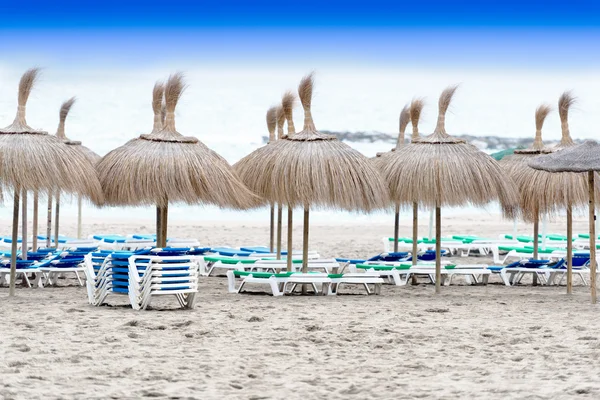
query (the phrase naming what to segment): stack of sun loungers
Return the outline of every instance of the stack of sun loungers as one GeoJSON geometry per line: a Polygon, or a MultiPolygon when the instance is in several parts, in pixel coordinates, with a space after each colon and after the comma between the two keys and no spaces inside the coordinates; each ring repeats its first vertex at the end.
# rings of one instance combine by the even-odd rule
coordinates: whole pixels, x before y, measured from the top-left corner
{"type": "Polygon", "coordinates": [[[154,297],[168,295],[174,296],[182,307],[193,308],[195,304],[195,296],[198,290],[198,264],[194,256],[188,255],[190,248],[165,248],[163,249],[147,249],[134,252],[117,251],[111,252],[104,251],[87,254],[85,258],[85,269],[87,280],[88,299],[90,304],[98,306],[104,304],[108,296],[114,294],[127,296],[133,309],[146,309],[154,297]]]}

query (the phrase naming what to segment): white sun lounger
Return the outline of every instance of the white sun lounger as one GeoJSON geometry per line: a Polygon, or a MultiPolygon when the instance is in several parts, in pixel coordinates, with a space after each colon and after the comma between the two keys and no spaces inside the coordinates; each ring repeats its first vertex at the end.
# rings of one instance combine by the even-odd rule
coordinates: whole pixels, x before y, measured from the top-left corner
{"type": "Polygon", "coordinates": [[[330,277],[332,283],[327,285],[324,289],[324,292],[329,295],[338,295],[341,285],[359,285],[363,286],[368,295],[373,295],[371,294],[380,295],[381,287],[384,281],[378,274],[360,273],[348,273],[343,275],[340,277],[330,277]],[[372,284],[373,290],[368,286],[372,284]]]}
{"type": "Polygon", "coordinates": [[[227,271],[228,283],[228,288],[230,293],[241,293],[246,285],[251,284],[255,284],[269,287],[273,296],[282,296],[287,292],[291,293],[299,285],[307,284],[311,285],[315,294],[320,293],[316,284],[331,284],[332,282],[328,275],[323,273],[310,273],[306,274],[300,273],[294,273],[272,274],[257,272],[248,272],[242,276],[240,285],[236,289],[236,282],[235,271],[231,270],[227,271]]]}
{"type": "MultiPolygon", "coordinates": [[[[393,268],[401,265],[398,263],[383,263],[372,262],[373,269],[366,269],[366,273],[377,274],[398,286],[403,286],[408,284],[412,276],[425,276],[433,283],[435,283],[435,264],[421,264],[407,268],[393,268]],[[377,265],[387,267],[389,267],[384,269],[377,269],[377,265]]],[[[441,272],[442,284],[447,286],[451,284],[452,280],[455,276],[463,276],[468,284],[487,284],[491,271],[486,268],[486,265],[466,265],[458,265],[453,268],[445,268],[442,266],[441,272]]],[[[369,265],[369,262],[364,265],[369,265]]]]}
{"type": "MultiPolygon", "coordinates": [[[[211,276],[216,271],[220,270],[226,272],[230,270],[254,271],[265,272],[277,272],[285,270],[287,266],[287,260],[267,260],[247,258],[230,258],[217,257],[209,255],[197,258],[199,264],[201,276],[211,276]]],[[[308,267],[309,271],[322,271],[329,274],[333,269],[338,267],[339,263],[334,259],[324,259],[322,260],[308,260],[308,267]]],[[[293,263],[292,266],[296,272],[302,269],[302,264],[297,263],[293,263]]]]}
{"type": "Polygon", "coordinates": [[[500,272],[502,279],[506,286],[510,286],[518,284],[522,279],[525,275],[529,274],[537,276],[539,282],[546,285],[552,268],[545,267],[529,268],[521,267],[517,267],[503,268],[500,272]]]}
{"type": "Polygon", "coordinates": [[[322,273],[289,273],[275,274],[252,271],[237,272],[240,276],[240,284],[236,288],[236,272],[232,270],[227,272],[228,282],[228,289],[230,293],[241,293],[244,287],[249,284],[265,286],[269,288],[273,296],[281,296],[287,293],[292,293],[297,286],[305,284],[311,285],[315,294],[319,294],[319,284],[322,288],[321,293],[327,295],[336,295],[342,285],[359,285],[363,286],[368,294],[380,294],[380,285],[384,282],[378,275],[360,273],[356,274],[340,274],[330,275],[322,273]],[[373,289],[370,289],[369,285],[373,285],[373,289]]]}
{"type": "MultiPolygon", "coordinates": [[[[555,269],[550,269],[547,280],[547,285],[560,285],[566,280],[567,276],[567,269],[565,268],[555,269]]],[[[579,277],[579,278],[584,286],[588,286],[589,284],[590,271],[588,267],[580,267],[578,268],[573,268],[572,271],[573,276],[579,277]]]]}
{"type": "MultiPolygon", "coordinates": [[[[20,268],[16,269],[16,273],[15,278],[16,280],[20,279],[24,280],[28,288],[35,287],[43,288],[42,275],[42,271],[35,267],[31,267],[27,268],[20,268]],[[35,275],[30,277],[30,274],[35,275]]],[[[0,267],[0,286],[7,285],[10,283],[10,268],[6,267],[0,267]]]]}

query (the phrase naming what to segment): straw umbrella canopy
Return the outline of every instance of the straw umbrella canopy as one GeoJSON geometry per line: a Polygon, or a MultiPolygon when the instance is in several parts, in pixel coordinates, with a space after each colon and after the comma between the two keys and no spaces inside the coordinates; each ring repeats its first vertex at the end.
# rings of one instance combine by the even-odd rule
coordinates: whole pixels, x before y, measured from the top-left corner
{"type": "Polygon", "coordinates": [[[271,179],[258,189],[267,198],[287,205],[291,208],[304,207],[303,258],[303,271],[307,272],[307,264],[309,229],[309,212],[311,208],[328,208],[366,212],[386,207],[389,201],[386,186],[375,168],[364,155],[340,141],[334,136],[318,132],[312,119],[311,108],[313,89],[313,74],[304,77],[298,88],[299,95],[304,111],[304,127],[302,131],[287,136],[286,140],[277,141],[273,146],[274,157],[270,158],[264,168],[272,171],[271,179]]]}
{"type": "Polygon", "coordinates": [[[153,90],[153,108],[155,119],[155,129],[149,134],[145,134],[108,153],[97,165],[98,172],[107,203],[113,205],[129,206],[142,205],[156,205],[160,211],[160,223],[157,230],[157,245],[164,248],[167,238],[168,204],[179,202],[190,204],[209,204],[237,209],[246,209],[262,205],[261,200],[251,193],[240,181],[226,160],[210,149],[195,137],[184,136],[175,129],[175,109],[184,89],[182,74],[178,73],[169,77],[164,92],[166,111],[164,126],[160,131],[157,127],[160,120],[160,105],[162,98],[156,94],[161,90],[153,90]]]}
{"type": "MultiPolygon", "coordinates": [[[[59,113],[59,124],[57,129],[56,136],[75,151],[81,153],[94,167],[100,161],[101,157],[86,146],[83,146],[81,141],[70,140],[65,133],[65,121],[72,107],[76,103],[76,98],[72,97],[62,104],[59,113]]],[[[58,247],[59,227],[60,194],[57,194],[56,202],[54,243],[58,247]]],[[[78,216],[77,235],[79,239],[81,237],[82,197],[78,196],[78,216]]]]}
{"type": "Polygon", "coordinates": [[[517,212],[518,200],[514,183],[505,177],[499,164],[488,155],[480,151],[476,147],[448,134],[445,128],[445,115],[457,87],[450,87],[443,91],[439,100],[439,113],[436,129],[431,135],[417,139],[410,145],[397,150],[389,155],[389,159],[382,168],[382,174],[389,187],[392,201],[405,206],[412,206],[417,202],[426,207],[436,208],[436,293],[440,292],[441,262],[441,206],[459,206],[467,204],[482,206],[494,201],[499,201],[505,215],[512,216],[517,212]]]}
{"type": "Polygon", "coordinates": [[[588,189],[590,244],[590,269],[591,291],[592,303],[596,303],[597,299],[596,284],[596,243],[595,220],[595,204],[596,200],[595,191],[596,173],[600,171],[600,144],[594,141],[589,140],[580,145],[569,147],[555,153],[538,157],[529,161],[529,166],[532,168],[554,174],[572,173],[583,174],[587,173],[588,189]]]}
{"type": "MultiPolygon", "coordinates": [[[[19,84],[17,115],[13,123],[4,129],[0,129],[0,181],[3,187],[13,189],[14,195],[11,260],[10,296],[14,295],[14,291],[16,267],[19,201],[21,195],[31,191],[44,191],[50,193],[59,190],[88,197],[94,202],[100,205],[103,201],[102,191],[93,166],[83,155],[69,146],[65,146],[61,140],[42,131],[31,128],[26,121],[26,103],[38,76],[39,69],[30,69],[22,77],[19,84]]],[[[27,237],[23,237],[23,241],[27,241],[27,237]]]]}

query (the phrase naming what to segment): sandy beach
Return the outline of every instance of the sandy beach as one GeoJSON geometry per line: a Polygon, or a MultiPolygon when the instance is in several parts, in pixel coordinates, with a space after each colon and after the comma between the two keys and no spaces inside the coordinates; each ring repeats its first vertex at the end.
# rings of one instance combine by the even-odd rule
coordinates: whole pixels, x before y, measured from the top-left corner
{"type": "MultiPolygon", "coordinates": [[[[596,380],[600,354],[598,307],[590,305],[587,287],[575,286],[574,295],[566,296],[564,287],[504,287],[496,277],[486,288],[459,284],[443,288],[443,294],[435,297],[433,287],[427,284],[405,287],[385,286],[380,296],[367,296],[351,291],[337,297],[245,295],[228,295],[225,278],[202,278],[196,310],[178,310],[175,299],[160,299],[153,303],[153,310],[137,312],[127,306],[126,297],[109,297],[110,306],[96,308],[88,305],[85,291],[72,280],[60,281],[60,287],[37,289],[18,288],[16,298],[8,299],[8,288],[0,288],[0,383],[0,399],[160,398],[235,399],[357,398],[432,399],[538,399],[599,398],[600,383],[596,380]]],[[[368,256],[382,251],[381,238],[391,233],[391,226],[360,224],[322,225],[315,221],[311,234],[311,247],[325,256],[368,256]]],[[[263,243],[269,238],[266,224],[171,222],[170,235],[197,238],[205,245],[263,243]]],[[[445,216],[443,234],[474,233],[489,236],[512,231],[512,223],[494,216],[445,216]]],[[[90,222],[84,231],[127,233],[153,228],[151,221],[90,222]]],[[[585,232],[587,224],[584,218],[575,219],[575,232],[585,232]]],[[[559,233],[565,230],[560,220],[550,224],[549,231],[559,233]]],[[[64,234],[74,234],[75,224],[66,220],[64,234]]],[[[401,235],[409,235],[410,227],[403,221],[401,235]]],[[[473,258],[476,263],[490,263],[487,258],[473,258]]],[[[520,233],[528,233],[526,225],[520,224],[520,233]]],[[[295,238],[300,246],[300,229],[295,238]]]]}

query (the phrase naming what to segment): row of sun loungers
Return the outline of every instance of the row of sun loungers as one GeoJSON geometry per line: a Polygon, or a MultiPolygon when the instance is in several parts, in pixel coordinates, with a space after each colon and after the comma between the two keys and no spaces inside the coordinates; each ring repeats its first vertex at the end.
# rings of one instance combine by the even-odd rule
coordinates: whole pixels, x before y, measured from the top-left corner
{"type": "MultiPolygon", "coordinates": [[[[435,284],[435,253],[428,248],[436,243],[423,243],[416,265],[412,265],[412,256],[409,252],[383,253],[365,260],[343,259],[320,259],[318,252],[309,252],[308,273],[300,273],[302,263],[299,252],[292,252],[292,271],[287,271],[286,253],[282,252],[283,259],[278,259],[268,248],[255,246],[235,248],[225,247],[206,248],[190,246],[172,247],[161,249],[153,249],[154,237],[150,235],[101,235],[90,238],[94,246],[66,247],[67,239],[61,249],[39,249],[28,253],[28,260],[17,260],[17,279],[22,279],[26,285],[40,287],[56,284],[61,276],[72,273],[80,285],[86,284],[90,304],[103,305],[111,295],[126,295],[133,309],[146,309],[155,297],[167,295],[175,296],[182,307],[194,307],[200,276],[227,275],[229,292],[241,293],[249,286],[260,286],[276,296],[292,293],[301,286],[310,286],[315,294],[334,295],[345,286],[363,287],[367,294],[379,294],[383,283],[388,283],[400,286],[408,284],[412,277],[423,277],[435,284]]],[[[540,251],[540,255],[549,256],[547,260],[531,260],[527,257],[530,246],[523,236],[516,239],[522,246],[498,246],[499,241],[514,239],[504,237],[494,244],[475,237],[453,237],[451,241],[444,241],[444,247],[456,242],[456,248],[446,247],[445,255],[456,254],[460,241],[479,247],[477,252],[488,255],[496,245],[498,250],[518,255],[519,260],[506,266],[493,266],[451,263],[444,258],[441,274],[442,284],[449,285],[455,277],[460,277],[470,284],[487,284],[491,275],[498,275],[505,285],[518,285],[527,274],[537,276],[541,284],[560,284],[564,281],[566,269],[560,247],[540,251]],[[559,261],[551,265],[551,257],[559,261]]],[[[574,255],[574,274],[586,285],[589,279],[589,254],[581,252],[574,255]]],[[[6,284],[10,266],[10,253],[0,253],[4,258],[0,263],[0,284],[6,284]]],[[[174,240],[169,243],[197,244],[196,241],[174,240]]]]}
{"type": "MultiPolygon", "coordinates": [[[[524,260],[534,258],[534,241],[533,237],[523,235],[519,236],[504,234],[495,239],[486,238],[470,235],[455,235],[441,239],[441,248],[449,255],[459,255],[464,258],[474,254],[486,256],[491,255],[495,264],[504,264],[512,260],[524,260]]],[[[565,257],[567,244],[566,237],[562,235],[548,234],[544,242],[539,236],[538,256],[551,260],[557,261],[565,257]]],[[[589,250],[589,234],[580,234],[573,238],[573,249],[578,250],[589,250]]],[[[418,248],[421,253],[435,248],[435,239],[422,238],[418,240],[418,248]]],[[[412,238],[398,238],[399,250],[412,252],[412,238]]],[[[388,253],[393,246],[394,238],[383,238],[384,252],[388,253]]]]}
{"type": "MultiPolygon", "coordinates": [[[[106,235],[94,235],[84,239],[79,239],[63,236],[59,236],[58,243],[54,243],[54,238],[51,238],[50,244],[51,248],[64,249],[78,247],[97,247],[101,249],[112,250],[132,250],[145,247],[155,246],[156,242],[156,236],[147,234],[119,235],[110,234],[106,235]]],[[[194,239],[169,238],[166,243],[171,247],[197,247],[200,245],[198,241],[194,239]]],[[[12,238],[0,235],[0,249],[10,249],[12,244],[12,238]]],[[[44,235],[37,235],[38,245],[45,244],[47,237],[44,235]]],[[[29,248],[33,248],[33,239],[29,237],[28,242],[29,248]]],[[[22,244],[22,238],[18,238],[17,242],[22,244]]]]}

